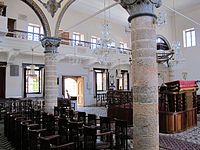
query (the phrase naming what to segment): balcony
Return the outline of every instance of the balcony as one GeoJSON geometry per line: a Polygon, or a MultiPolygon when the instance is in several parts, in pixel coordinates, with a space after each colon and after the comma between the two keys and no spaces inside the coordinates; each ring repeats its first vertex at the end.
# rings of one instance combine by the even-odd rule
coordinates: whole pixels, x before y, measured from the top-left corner
{"type": "Polygon", "coordinates": [[[0,36],[2,36],[6,35],[7,31],[8,33],[7,24],[7,17],[3,16],[0,16],[0,36]]]}
{"type": "MultiPolygon", "coordinates": [[[[98,50],[91,47],[100,47],[100,45],[99,44],[86,41],[77,40],[71,39],[61,38],[61,45],[59,48],[59,52],[60,56],[58,58],[59,60],[68,59],[74,59],[89,60],[93,63],[94,63],[98,62],[94,53],[95,50],[97,51],[98,50]]],[[[34,48],[43,55],[44,48],[42,48],[40,41],[44,36],[45,35],[35,33],[17,30],[12,31],[14,32],[7,32],[5,39],[5,43],[10,44],[8,45],[13,46],[13,49],[20,49],[18,50],[22,52],[26,50],[26,52],[31,49],[32,48],[34,48]],[[17,45],[16,43],[17,40],[17,45]]],[[[113,46],[109,46],[109,54],[111,58],[109,58],[111,62],[115,62],[119,58],[123,61],[124,59],[124,64],[129,64],[130,62],[129,58],[131,57],[131,49],[127,49],[113,46]]],[[[167,65],[172,58],[174,53],[173,50],[165,50],[167,49],[162,50],[159,45],[158,43],[157,45],[157,49],[159,46],[159,49],[156,54],[157,56],[157,62],[160,63],[165,63],[166,61],[167,65]]],[[[0,26],[1,27],[3,27],[2,32],[4,31],[5,33],[6,29],[4,27],[6,20],[7,19],[3,18],[5,22],[3,26],[0,26]]]]}

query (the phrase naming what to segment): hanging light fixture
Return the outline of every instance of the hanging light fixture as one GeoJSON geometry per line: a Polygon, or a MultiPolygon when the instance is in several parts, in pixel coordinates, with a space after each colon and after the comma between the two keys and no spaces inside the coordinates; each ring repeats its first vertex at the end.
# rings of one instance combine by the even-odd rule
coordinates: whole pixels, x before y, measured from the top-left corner
{"type": "Polygon", "coordinates": [[[33,47],[32,50],[32,64],[30,66],[30,71],[29,76],[36,77],[34,76],[38,76],[35,74],[35,69],[36,67],[33,63],[33,47]]]}
{"type": "Polygon", "coordinates": [[[120,59],[118,59],[119,63],[119,67],[116,71],[116,79],[121,79],[122,78],[121,69],[120,63],[120,59]]]}
{"type": "MultiPolygon", "coordinates": [[[[110,38],[110,34],[111,26],[109,22],[110,16],[110,9],[109,12],[109,19],[107,19],[106,13],[104,10],[104,22],[102,26],[102,31],[101,33],[102,37],[97,42],[97,47],[98,48],[94,49],[94,54],[96,55],[97,59],[100,64],[108,64],[110,62],[109,57],[110,51],[112,40],[110,38]]],[[[106,6],[105,0],[104,1],[104,9],[106,6]]]]}
{"type": "Polygon", "coordinates": [[[183,56],[182,52],[180,48],[181,46],[180,41],[175,40],[177,39],[176,26],[176,18],[175,5],[175,1],[173,0],[173,4],[174,16],[174,28],[175,32],[174,30],[175,36],[174,34],[175,38],[174,36],[175,39],[172,43],[172,49],[174,49],[174,54],[175,52],[174,59],[174,63],[177,64],[183,62],[185,60],[183,56]]]}

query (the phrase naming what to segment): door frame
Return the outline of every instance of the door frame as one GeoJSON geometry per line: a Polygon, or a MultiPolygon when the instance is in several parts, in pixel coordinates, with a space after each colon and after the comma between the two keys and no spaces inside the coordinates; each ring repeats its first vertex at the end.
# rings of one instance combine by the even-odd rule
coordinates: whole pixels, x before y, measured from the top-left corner
{"type": "Polygon", "coordinates": [[[5,69],[3,71],[4,73],[2,81],[3,79],[4,81],[2,86],[3,90],[2,88],[3,93],[3,97],[1,98],[5,98],[6,96],[6,70],[7,62],[0,62],[0,67],[5,69]]]}
{"type": "MultiPolygon", "coordinates": [[[[85,81],[84,82],[85,78],[85,77],[80,75],[79,77],[79,75],[75,76],[71,76],[70,74],[70,76],[66,75],[62,75],[62,95],[65,95],[65,79],[67,78],[71,78],[76,80],[77,83],[78,78],[83,78],[83,106],[84,104],[85,98],[84,89],[85,85],[84,87],[85,81]]],[[[77,84],[77,89],[78,87],[78,82],[77,84]]],[[[77,105],[78,103],[78,99],[77,100],[77,105]]],[[[78,97],[78,95],[76,96],[78,97]]]]}

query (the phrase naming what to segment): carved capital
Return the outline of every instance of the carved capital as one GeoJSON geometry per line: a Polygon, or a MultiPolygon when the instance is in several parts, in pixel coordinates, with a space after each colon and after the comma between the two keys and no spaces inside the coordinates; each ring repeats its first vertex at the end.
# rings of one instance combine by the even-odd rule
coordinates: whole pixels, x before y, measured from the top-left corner
{"type": "Polygon", "coordinates": [[[155,18],[157,18],[154,12],[154,7],[156,7],[157,8],[161,6],[161,0],[122,0],[121,4],[123,8],[124,7],[127,10],[130,15],[130,18],[129,16],[128,20],[130,23],[132,19],[136,17],[143,16],[151,16],[155,18]]]}
{"type": "Polygon", "coordinates": [[[41,41],[42,45],[45,49],[45,52],[43,53],[53,53],[51,52],[56,53],[57,51],[57,47],[61,46],[60,45],[61,39],[52,37],[44,37],[41,41]]]}

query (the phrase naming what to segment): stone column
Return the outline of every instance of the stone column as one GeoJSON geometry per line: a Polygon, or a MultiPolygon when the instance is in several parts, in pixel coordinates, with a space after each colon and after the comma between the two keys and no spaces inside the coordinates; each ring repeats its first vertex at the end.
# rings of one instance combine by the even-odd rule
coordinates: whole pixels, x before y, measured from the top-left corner
{"type": "Polygon", "coordinates": [[[44,54],[45,52],[45,111],[49,113],[53,113],[54,107],[55,106],[57,106],[57,89],[58,91],[57,83],[57,79],[56,64],[56,60],[55,56],[57,52],[57,47],[59,47],[60,43],[60,39],[55,38],[51,37],[46,37],[41,40],[42,44],[42,45],[45,49],[44,54]]]}
{"type": "Polygon", "coordinates": [[[169,63],[169,81],[171,81],[175,80],[175,71],[174,64],[173,63],[169,63]]]}
{"type": "Polygon", "coordinates": [[[130,16],[128,19],[131,24],[131,30],[132,52],[132,73],[133,101],[133,150],[159,150],[159,129],[158,106],[158,66],[156,60],[156,40],[155,21],[156,17],[154,13],[154,7],[160,7],[160,0],[122,0],[122,6],[129,12],[130,16]]]}

